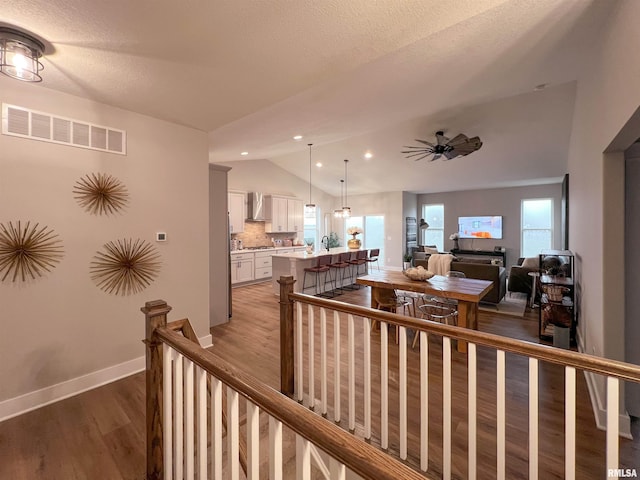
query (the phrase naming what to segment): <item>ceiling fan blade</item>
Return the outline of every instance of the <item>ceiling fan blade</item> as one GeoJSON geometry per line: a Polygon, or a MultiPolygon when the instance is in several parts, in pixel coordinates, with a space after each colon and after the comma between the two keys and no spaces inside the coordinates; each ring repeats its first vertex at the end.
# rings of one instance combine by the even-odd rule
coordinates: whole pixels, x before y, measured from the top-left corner
{"type": "MultiPolygon", "coordinates": [[[[418,161],[423,159],[429,156],[430,155],[432,155],[432,153],[426,153],[424,154],[418,158],[414,159],[414,161],[418,161]]],[[[407,158],[409,158],[408,156],[407,158]]]]}
{"type": "Polygon", "coordinates": [[[433,161],[438,159],[443,155],[439,153],[437,155],[436,153],[430,161],[433,161]]]}
{"type": "Polygon", "coordinates": [[[449,138],[445,137],[443,132],[441,131],[437,131],[436,134],[437,145],[444,145],[448,143],[449,142],[449,138]]]}
{"type": "Polygon", "coordinates": [[[452,159],[460,155],[461,154],[457,153],[457,149],[453,149],[455,150],[445,151],[444,153],[445,159],[448,160],[452,159]]]}
{"type": "Polygon", "coordinates": [[[482,143],[478,137],[474,137],[466,140],[464,143],[455,146],[454,151],[459,155],[467,155],[474,152],[479,149],[482,145],[482,143]]]}
{"type": "Polygon", "coordinates": [[[430,155],[434,152],[423,150],[422,151],[408,152],[401,152],[403,153],[407,153],[406,158],[410,158],[422,155],[430,155]]]}
{"type": "Polygon", "coordinates": [[[467,136],[463,134],[459,134],[448,142],[448,146],[449,145],[453,147],[456,147],[467,142],[468,138],[467,136]]]}
{"type": "Polygon", "coordinates": [[[416,141],[429,146],[432,147],[436,146],[432,143],[428,141],[418,139],[414,140],[416,141]]]}

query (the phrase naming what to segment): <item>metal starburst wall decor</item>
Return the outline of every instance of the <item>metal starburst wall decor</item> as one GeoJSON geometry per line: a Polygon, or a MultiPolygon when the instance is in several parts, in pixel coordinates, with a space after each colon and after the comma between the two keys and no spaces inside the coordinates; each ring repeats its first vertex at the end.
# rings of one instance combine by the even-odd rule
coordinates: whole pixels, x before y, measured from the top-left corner
{"type": "Polygon", "coordinates": [[[108,293],[118,295],[128,295],[137,293],[143,290],[155,280],[160,270],[160,255],[151,244],[143,240],[123,239],[106,243],[103,247],[104,251],[98,251],[90,265],[91,278],[99,288],[108,293]]]}
{"type": "Polygon", "coordinates": [[[128,193],[126,187],[116,178],[104,173],[91,174],[83,177],[75,183],[73,192],[78,203],[82,207],[88,212],[92,214],[104,215],[113,214],[123,209],[126,205],[128,201],[128,193]]]}
{"type": "Polygon", "coordinates": [[[54,232],[46,226],[40,227],[38,223],[33,224],[29,221],[24,224],[18,220],[15,225],[11,222],[4,224],[0,223],[0,269],[1,281],[9,280],[13,282],[20,281],[24,282],[30,279],[34,279],[53,269],[63,256],[62,242],[54,232]]]}

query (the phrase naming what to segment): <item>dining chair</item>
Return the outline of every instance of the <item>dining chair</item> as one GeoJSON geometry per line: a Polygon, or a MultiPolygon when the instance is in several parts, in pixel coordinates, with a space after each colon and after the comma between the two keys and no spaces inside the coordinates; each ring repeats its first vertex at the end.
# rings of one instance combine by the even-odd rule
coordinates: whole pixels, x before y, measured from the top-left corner
{"type": "MultiPolygon", "coordinates": [[[[394,313],[398,313],[399,309],[402,309],[403,315],[410,307],[411,303],[400,298],[395,290],[391,290],[391,295],[383,297],[379,295],[379,290],[372,291],[373,307],[379,310],[388,311],[394,313]]],[[[395,324],[395,335],[396,343],[399,343],[399,326],[395,324]]],[[[372,320],[371,329],[373,330],[377,324],[377,320],[372,320]]]]}
{"type": "MultiPolygon", "coordinates": [[[[428,320],[434,321],[448,325],[457,325],[457,321],[458,313],[456,309],[439,303],[426,303],[418,306],[418,310],[420,311],[420,318],[428,320]]],[[[416,330],[413,340],[411,348],[414,349],[419,336],[416,330]]]]}

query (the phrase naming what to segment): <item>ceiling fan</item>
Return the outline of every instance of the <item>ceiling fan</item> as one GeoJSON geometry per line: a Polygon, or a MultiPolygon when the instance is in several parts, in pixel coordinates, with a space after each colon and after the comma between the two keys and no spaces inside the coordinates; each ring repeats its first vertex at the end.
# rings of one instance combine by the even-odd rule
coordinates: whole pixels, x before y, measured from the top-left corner
{"type": "Polygon", "coordinates": [[[428,161],[433,161],[444,156],[446,161],[459,156],[465,156],[479,149],[482,145],[482,141],[477,137],[469,138],[463,134],[459,134],[452,139],[445,137],[443,130],[436,132],[436,142],[435,144],[428,141],[415,139],[423,145],[417,146],[405,146],[408,150],[402,151],[401,153],[407,154],[406,158],[418,157],[413,160],[417,161],[432,155],[434,156],[428,161]]]}

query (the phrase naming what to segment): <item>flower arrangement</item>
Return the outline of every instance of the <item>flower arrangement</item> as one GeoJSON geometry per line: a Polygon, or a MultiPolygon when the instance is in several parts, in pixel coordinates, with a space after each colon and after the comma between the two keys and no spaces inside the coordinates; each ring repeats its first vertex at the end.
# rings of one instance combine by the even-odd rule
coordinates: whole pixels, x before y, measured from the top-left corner
{"type": "Polygon", "coordinates": [[[352,226],[347,229],[347,233],[351,235],[355,235],[359,234],[363,232],[362,228],[361,228],[357,226],[352,226]]]}
{"type": "Polygon", "coordinates": [[[456,232],[452,234],[451,234],[449,238],[451,240],[458,240],[459,238],[459,234],[460,233],[456,232]]]}

